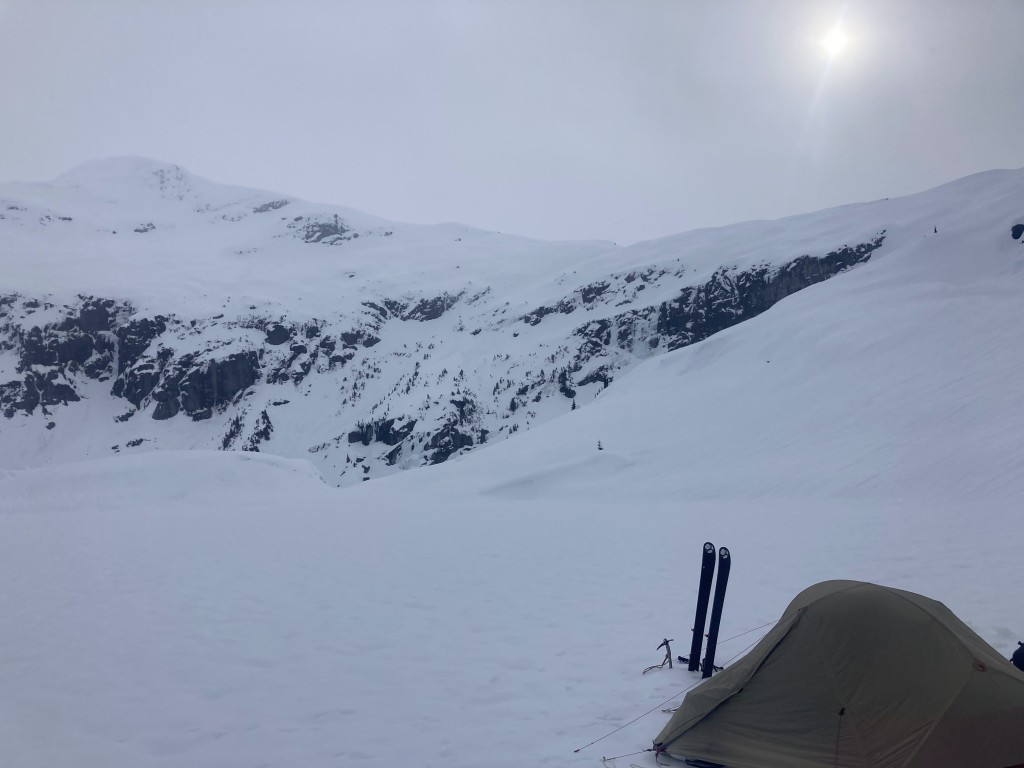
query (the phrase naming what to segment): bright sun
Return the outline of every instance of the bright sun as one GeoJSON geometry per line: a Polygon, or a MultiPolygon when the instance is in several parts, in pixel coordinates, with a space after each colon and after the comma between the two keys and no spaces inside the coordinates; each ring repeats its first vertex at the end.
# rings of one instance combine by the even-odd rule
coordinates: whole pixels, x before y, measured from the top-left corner
{"type": "Polygon", "coordinates": [[[845,47],[848,41],[847,36],[838,25],[822,40],[822,44],[831,57],[837,56],[845,47]]]}

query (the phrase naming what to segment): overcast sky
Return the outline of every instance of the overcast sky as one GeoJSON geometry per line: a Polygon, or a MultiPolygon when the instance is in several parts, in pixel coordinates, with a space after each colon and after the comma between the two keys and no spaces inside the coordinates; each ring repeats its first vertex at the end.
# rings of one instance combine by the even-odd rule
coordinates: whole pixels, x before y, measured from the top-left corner
{"type": "Polygon", "coordinates": [[[1024,166],[1024,2],[929,0],[925,2],[744,2],[677,0],[344,1],[340,0],[0,0],[0,180],[44,180],[92,158],[131,154],[173,162],[208,178],[349,206],[388,218],[416,222],[458,221],[479,227],[545,238],[606,239],[627,243],[686,230],[914,192],[984,169],[1024,166]],[[820,42],[841,19],[849,43],[832,59],[820,42]]]}

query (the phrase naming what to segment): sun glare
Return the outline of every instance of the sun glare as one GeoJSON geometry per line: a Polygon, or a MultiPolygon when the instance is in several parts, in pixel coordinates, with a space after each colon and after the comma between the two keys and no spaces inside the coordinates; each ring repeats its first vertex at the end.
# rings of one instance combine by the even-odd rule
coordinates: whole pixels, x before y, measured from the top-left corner
{"type": "Polygon", "coordinates": [[[836,26],[821,42],[831,58],[836,56],[847,46],[848,38],[840,27],[836,26]]]}

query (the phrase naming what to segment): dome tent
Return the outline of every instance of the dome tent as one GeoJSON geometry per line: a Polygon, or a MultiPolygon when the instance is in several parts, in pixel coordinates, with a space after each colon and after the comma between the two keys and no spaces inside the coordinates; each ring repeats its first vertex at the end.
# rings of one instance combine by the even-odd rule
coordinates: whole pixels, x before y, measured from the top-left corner
{"type": "Polygon", "coordinates": [[[789,605],[779,622],[745,657],[691,691],[655,740],[654,749],[680,759],[692,758],[736,768],[965,768],[1005,768],[1024,764],[1024,676],[941,603],[911,592],[855,581],[827,581],[804,590],[789,605]]]}

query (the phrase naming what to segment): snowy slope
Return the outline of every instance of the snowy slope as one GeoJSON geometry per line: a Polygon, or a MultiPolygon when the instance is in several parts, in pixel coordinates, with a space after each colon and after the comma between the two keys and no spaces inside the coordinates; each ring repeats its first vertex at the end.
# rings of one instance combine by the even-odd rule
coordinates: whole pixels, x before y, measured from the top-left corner
{"type": "Polygon", "coordinates": [[[937,248],[978,256],[943,267],[982,277],[1000,266],[999,254],[1020,244],[1011,237],[1024,187],[1022,171],[984,173],[917,196],[852,206],[781,220],[693,232],[620,249],[608,243],[546,243],[453,225],[412,226],[266,192],[214,184],[174,166],[135,157],[91,163],[47,184],[10,184],[0,187],[0,251],[5,267],[0,287],[0,467],[28,467],[149,450],[216,449],[259,451],[312,460],[328,483],[346,485],[449,459],[485,444],[491,445],[584,407],[641,361],[696,342],[758,314],[792,294],[877,261],[929,259],[937,248]]]}
{"type": "MultiPolygon", "coordinates": [[[[721,636],[727,639],[775,620],[797,590],[828,578],[863,579],[917,591],[942,601],[1007,656],[1024,634],[1020,591],[1024,490],[1024,246],[1010,228],[1024,223],[1018,171],[975,176],[923,196],[679,238],[684,243],[806,240],[885,226],[888,234],[880,255],[703,341],[634,363],[585,406],[444,464],[338,490],[319,482],[310,464],[258,454],[167,451],[3,472],[0,484],[0,741],[12,764],[27,766],[327,766],[378,763],[406,766],[599,766],[600,758],[645,750],[667,719],[662,704],[695,680],[680,668],[639,674],[662,657],[656,646],[667,635],[684,652],[704,539],[730,547],[735,558],[721,636]],[[572,752],[653,708],[653,713],[586,750],[572,752]]],[[[727,663],[765,629],[725,642],[717,657],[727,663]]],[[[617,760],[616,764],[654,766],[649,753],[617,760]]],[[[666,242],[645,245],[652,260],[666,242]]]]}
{"type": "Polygon", "coordinates": [[[305,202],[282,194],[218,184],[196,176],[177,165],[130,157],[93,161],[47,183],[0,185],[0,225],[7,264],[6,285],[28,295],[52,294],[56,302],[68,302],[80,294],[126,299],[142,311],[175,312],[192,317],[239,311],[254,303],[284,307],[304,319],[359,308],[368,291],[403,293],[415,290],[433,295],[472,283],[486,270],[487,279],[503,289],[575,263],[579,258],[612,247],[609,243],[547,243],[482,231],[456,224],[425,226],[395,223],[354,210],[305,202]]]}

